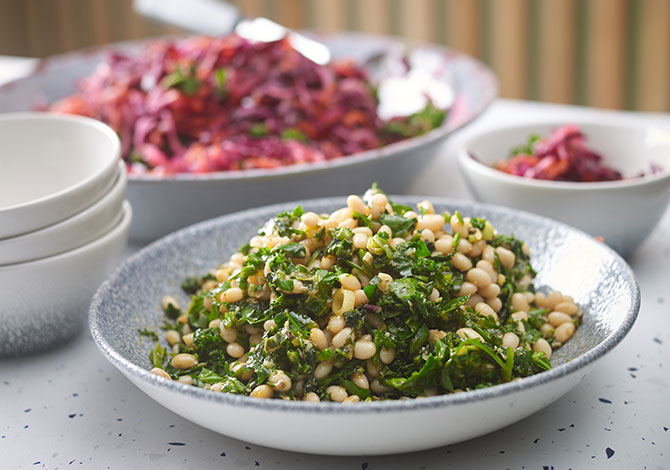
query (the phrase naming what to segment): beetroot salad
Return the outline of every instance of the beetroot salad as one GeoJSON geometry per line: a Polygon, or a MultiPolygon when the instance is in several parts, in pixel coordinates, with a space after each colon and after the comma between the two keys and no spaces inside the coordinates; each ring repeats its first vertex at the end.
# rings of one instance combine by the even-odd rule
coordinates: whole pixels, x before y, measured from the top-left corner
{"type": "Polygon", "coordinates": [[[620,180],[624,178],[620,172],[603,164],[603,157],[591,149],[586,144],[586,139],[577,125],[568,124],[555,129],[548,137],[541,137],[535,134],[530,136],[527,144],[512,149],[509,158],[495,163],[495,169],[514,175],[537,179],[579,182],[594,182],[620,180]]]}
{"type": "Polygon", "coordinates": [[[122,154],[131,174],[171,175],[178,173],[202,173],[278,167],[309,162],[321,162],[376,148],[424,133],[442,124],[447,112],[428,103],[424,109],[414,114],[383,120],[378,116],[376,87],[367,77],[363,68],[347,61],[318,65],[301,55],[284,39],[269,43],[251,42],[234,35],[219,38],[201,36],[177,40],[158,40],[149,43],[141,55],[133,56],[113,52],[91,75],[78,82],[78,92],[51,104],[50,111],[83,115],[105,122],[119,134],[122,142],[122,154]]]}

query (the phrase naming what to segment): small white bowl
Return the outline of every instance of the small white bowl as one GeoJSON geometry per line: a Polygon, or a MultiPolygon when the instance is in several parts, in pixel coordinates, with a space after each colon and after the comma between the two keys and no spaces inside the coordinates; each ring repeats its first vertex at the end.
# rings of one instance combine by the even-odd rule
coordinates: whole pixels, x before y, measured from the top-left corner
{"type": "Polygon", "coordinates": [[[624,122],[607,124],[573,118],[570,123],[577,124],[586,137],[588,146],[602,155],[604,164],[621,171],[625,179],[620,181],[585,183],[538,180],[507,174],[492,167],[497,161],[506,158],[510,149],[526,142],[532,132],[543,136],[567,122],[543,121],[506,127],[479,133],[465,140],[458,149],[458,159],[461,170],[472,193],[480,201],[502,205],[537,213],[569,224],[603,239],[605,243],[624,255],[631,253],[649,235],[663,215],[670,199],[670,130],[630,125],[624,122]],[[649,174],[652,162],[663,167],[660,172],[649,174]],[[634,177],[644,171],[645,177],[634,177]]]}
{"type": "Polygon", "coordinates": [[[58,255],[24,263],[0,266],[0,356],[14,356],[46,349],[66,341],[75,335],[81,328],[94,292],[107,275],[119,262],[124,252],[132,215],[130,204],[126,200],[122,207],[122,218],[112,229],[97,239],[83,246],[58,255]]]}
{"type": "Polygon", "coordinates": [[[51,256],[71,250],[92,241],[106,233],[119,222],[123,214],[122,208],[127,182],[126,165],[119,161],[117,167],[111,188],[99,199],[90,206],[71,217],[45,228],[12,238],[0,239],[0,265],[21,263],[51,256]]]}
{"type": "Polygon", "coordinates": [[[117,162],[120,156],[120,142],[115,132],[103,123],[88,118],[41,113],[11,113],[0,116],[0,169],[0,239],[17,236],[49,226],[81,211],[102,195],[111,185],[117,162]]]}

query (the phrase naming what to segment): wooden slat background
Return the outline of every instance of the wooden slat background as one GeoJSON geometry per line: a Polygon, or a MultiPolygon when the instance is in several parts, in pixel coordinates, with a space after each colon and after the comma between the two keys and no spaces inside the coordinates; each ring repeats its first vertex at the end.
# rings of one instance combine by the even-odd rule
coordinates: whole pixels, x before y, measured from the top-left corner
{"type": "MultiPolygon", "coordinates": [[[[477,57],[489,64],[500,78],[501,96],[622,109],[670,112],[670,0],[234,0],[235,4],[248,16],[267,16],[291,28],[303,28],[326,32],[354,30],[403,36],[410,40],[423,40],[445,44],[477,57]]],[[[176,30],[152,24],[133,14],[131,0],[0,0],[0,54],[42,57],[91,45],[177,32],[176,30]]]]}

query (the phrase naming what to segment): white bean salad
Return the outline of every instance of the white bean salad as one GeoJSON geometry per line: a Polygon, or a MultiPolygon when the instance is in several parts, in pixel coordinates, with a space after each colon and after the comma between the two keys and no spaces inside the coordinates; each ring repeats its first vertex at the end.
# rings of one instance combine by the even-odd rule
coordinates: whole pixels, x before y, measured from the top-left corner
{"type": "Polygon", "coordinates": [[[362,197],[350,194],[344,207],[329,214],[306,212],[300,207],[270,219],[249,242],[220,267],[201,277],[187,279],[181,287],[192,296],[185,311],[174,297],[166,296],[162,303],[167,319],[163,327],[165,343],[157,342],[151,353],[152,373],[170,380],[215,391],[286,400],[350,402],[420,397],[459,392],[499,384],[550,369],[551,352],[569,340],[580,323],[582,314],[572,298],[559,292],[535,293],[528,246],[512,236],[498,234],[487,219],[436,212],[430,201],[422,201],[414,208],[393,203],[375,186],[362,197]]]}

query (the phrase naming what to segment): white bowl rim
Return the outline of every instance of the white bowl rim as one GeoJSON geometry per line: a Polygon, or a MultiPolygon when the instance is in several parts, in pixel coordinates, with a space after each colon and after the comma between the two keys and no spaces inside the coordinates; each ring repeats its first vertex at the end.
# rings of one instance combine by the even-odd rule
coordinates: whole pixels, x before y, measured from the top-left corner
{"type": "Polygon", "coordinates": [[[34,267],[44,263],[56,262],[64,258],[77,255],[83,252],[91,250],[96,248],[100,245],[106,244],[109,240],[117,237],[123,230],[129,226],[132,219],[132,207],[128,201],[124,200],[121,206],[120,211],[121,217],[117,219],[117,223],[106,232],[99,237],[89,242],[74,249],[51,256],[44,257],[25,262],[2,265],[0,265],[0,273],[4,274],[14,269],[21,269],[34,267]]]}
{"type": "MultiPolygon", "coordinates": [[[[124,195],[120,193],[124,191],[127,184],[127,175],[124,163],[119,160],[116,165],[113,181],[105,193],[104,193],[90,205],[73,215],[48,226],[26,233],[14,237],[4,238],[0,238],[0,251],[10,246],[16,248],[15,244],[38,243],[43,243],[48,236],[52,236],[54,231],[58,231],[74,223],[76,227],[81,224],[82,219],[87,220],[94,214],[105,211],[110,201],[120,199],[117,213],[112,220],[109,220],[105,231],[99,234],[102,236],[118,224],[123,215],[123,207],[124,195]],[[113,222],[110,226],[109,222],[113,222]]],[[[50,255],[27,259],[22,261],[7,263],[2,263],[2,256],[0,256],[0,268],[6,266],[14,264],[21,264],[56,255],[64,252],[60,251],[50,255]]],[[[87,242],[77,246],[82,246],[95,240],[96,239],[92,239],[87,242]]]]}
{"type": "Polygon", "coordinates": [[[273,400],[262,400],[247,396],[225,393],[214,393],[207,390],[173,381],[168,381],[133,363],[124,357],[109,344],[99,329],[100,316],[99,307],[105,292],[111,288],[112,282],[125,268],[145,256],[154,256],[166,245],[192,231],[227,222],[271,212],[279,212],[298,205],[329,203],[341,203],[343,197],[331,197],[281,203],[229,214],[192,225],[157,240],[133,255],[125,261],[103,282],[94,296],[89,311],[89,330],[97,346],[110,362],[128,377],[164,391],[170,391],[196,399],[219,403],[223,405],[244,407],[279,412],[303,412],[317,414],[349,414],[399,412],[409,412],[461,405],[509,395],[544,384],[576,372],[606,354],[623,339],[632,327],[638,314],[640,305],[640,291],[636,276],[632,269],[616,252],[607,246],[594,240],[591,236],[573,227],[532,213],[480,202],[428,196],[397,196],[388,196],[401,203],[410,199],[418,201],[429,197],[434,203],[447,205],[472,204],[501,213],[515,213],[527,218],[540,220],[582,235],[591,243],[609,253],[621,267],[623,273],[632,283],[632,294],[630,307],[620,327],[612,332],[606,339],[585,353],[555,368],[519,380],[462,393],[441,395],[419,399],[399,400],[388,400],[355,404],[351,406],[327,402],[314,403],[299,401],[273,400]]]}
{"type": "MultiPolygon", "coordinates": [[[[633,130],[638,131],[653,129],[659,126],[628,122],[597,121],[592,119],[573,117],[568,120],[535,120],[492,128],[471,135],[458,146],[458,159],[462,166],[466,166],[487,176],[498,178],[509,183],[550,190],[589,191],[594,191],[606,189],[631,188],[644,185],[666,179],[670,180],[670,166],[663,166],[658,172],[637,177],[629,177],[623,180],[595,182],[576,182],[547,180],[528,178],[503,172],[495,169],[478,160],[476,155],[472,155],[469,149],[475,142],[487,139],[491,137],[512,132],[526,130],[530,131],[534,128],[550,126],[555,127],[567,124],[578,124],[586,136],[589,128],[611,129],[622,132],[633,130]]],[[[503,151],[500,158],[504,158],[505,151],[503,151]]],[[[670,130],[661,129],[669,134],[670,130]]]]}
{"type": "Polygon", "coordinates": [[[0,208],[0,214],[23,210],[29,207],[35,207],[47,201],[56,200],[61,199],[75,193],[110,170],[110,166],[115,166],[120,157],[120,141],[117,134],[106,124],[97,120],[83,116],[75,115],[68,115],[50,112],[21,111],[21,112],[0,113],[0,123],[7,121],[29,121],[33,120],[48,121],[67,121],[87,126],[101,132],[110,142],[112,149],[110,161],[100,166],[96,172],[89,175],[76,183],[51,194],[32,200],[4,208],[0,208]]]}

